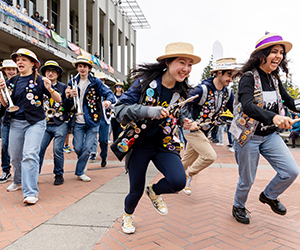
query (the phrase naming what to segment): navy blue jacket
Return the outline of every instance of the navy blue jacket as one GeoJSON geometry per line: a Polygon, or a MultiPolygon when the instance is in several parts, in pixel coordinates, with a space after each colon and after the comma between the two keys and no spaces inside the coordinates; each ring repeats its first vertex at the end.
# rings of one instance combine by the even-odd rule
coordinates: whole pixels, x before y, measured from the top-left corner
{"type": "MultiPolygon", "coordinates": [[[[102,105],[101,98],[102,96],[105,100],[109,100],[113,105],[115,102],[115,98],[113,93],[110,89],[106,87],[100,79],[93,77],[90,73],[88,77],[88,78],[90,82],[84,94],[83,111],[84,115],[85,123],[87,127],[93,127],[98,126],[103,115],[102,110],[102,105]],[[96,109],[93,114],[90,112],[89,103],[91,96],[87,93],[95,90],[95,94],[97,98],[96,101],[95,105],[96,109]],[[94,115],[97,115],[97,118],[94,117],[94,115]]],[[[78,74],[74,79],[77,83],[78,85],[80,80],[80,75],[78,74]]],[[[68,84],[68,85],[72,87],[72,81],[70,80],[68,84]]],[[[80,93],[80,89],[78,89],[78,92],[79,96],[83,93],[80,93]]],[[[73,119],[75,118],[74,116],[73,119]]]]}

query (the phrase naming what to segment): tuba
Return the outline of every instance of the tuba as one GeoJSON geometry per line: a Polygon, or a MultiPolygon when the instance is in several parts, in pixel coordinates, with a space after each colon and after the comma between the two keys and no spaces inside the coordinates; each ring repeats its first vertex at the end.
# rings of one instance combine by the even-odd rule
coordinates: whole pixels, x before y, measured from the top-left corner
{"type": "Polygon", "coordinates": [[[72,74],[71,77],[72,89],[76,89],[77,93],[77,94],[78,95],[73,97],[74,102],[74,106],[76,110],[77,108],[77,112],[76,115],[79,116],[77,115],[82,115],[84,114],[82,110],[82,106],[80,104],[78,92],[78,85],[76,81],[74,79],[72,74]]]}
{"type": "MultiPolygon", "coordinates": [[[[5,86],[5,90],[1,89],[1,93],[5,102],[9,104],[9,107],[7,109],[8,112],[14,112],[20,109],[19,108],[19,107],[14,105],[9,92],[7,86],[5,86]]],[[[3,74],[0,70],[0,78],[3,79],[4,79],[3,74]]]]}

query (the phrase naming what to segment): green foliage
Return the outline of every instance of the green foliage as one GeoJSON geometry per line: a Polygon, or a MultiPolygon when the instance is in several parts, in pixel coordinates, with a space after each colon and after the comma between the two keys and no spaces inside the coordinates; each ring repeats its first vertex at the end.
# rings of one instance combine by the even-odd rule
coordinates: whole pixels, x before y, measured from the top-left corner
{"type": "Polygon", "coordinates": [[[295,99],[299,99],[300,97],[300,92],[299,88],[295,85],[293,83],[292,78],[292,74],[289,74],[289,76],[285,78],[286,79],[282,81],[283,85],[287,91],[289,95],[295,99]]]}
{"type": "Polygon", "coordinates": [[[232,90],[234,94],[236,94],[238,89],[238,83],[239,79],[235,78],[234,80],[233,78],[233,82],[231,86],[230,87],[232,90]]]}
{"type": "Polygon", "coordinates": [[[211,58],[208,64],[204,69],[201,77],[201,82],[206,79],[210,77],[211,75],[211,70],[213,70],[213,55],[211,55],[211,58]]]}

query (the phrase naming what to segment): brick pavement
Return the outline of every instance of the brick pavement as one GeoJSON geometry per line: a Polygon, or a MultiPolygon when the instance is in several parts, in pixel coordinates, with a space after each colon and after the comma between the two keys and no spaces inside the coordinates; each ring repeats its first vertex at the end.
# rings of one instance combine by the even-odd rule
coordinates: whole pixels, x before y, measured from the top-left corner
{"type": "MultiPolygon", "coordinates": [[[[288,212],[286,216],[281,216],[273,213],[268,206],[258,202],[258,196],[265,186],[273,177],[275,172],[269,167],[265,159],[259,160],[262,167],[258,172],[255,182],[250,192],[247,207],[251,212],[251,223],[247,225],[240,224],[232,217],[231,212],[236,185],[238,178],[237,167],[225,167],[235,163],[234,153],[229,152],[225,146],[217,146],[213,144],[218,156],[215,164],[202,172],[192,180],[192,194],[189,198],[183,192],[162,196],[167,204],[169,212],[167,216],[161,216],[155,212],[148,198],[144,194],[135,212],[135,219],[136,233],[129,235],[122,233],[121,224],[121,215],[112,227],[97,243],[93,250],[112,249],[185,249],[189,250],[198,249],[300,249],[300,220],[299,202],[297,194],[300,187],[299,177],[295,182],[281,197],[282,202],[287,206],[288,212]]],[[[300,152],[298,148],[290,150],[300,166],[300,152]]],[[[152,182],[154,183],[161,178],[160,173],[152,182]]]]}
{"type": "MultiPolygon", "coordinates": [[[[193,194],[189,197],[182,193],[163,196],[168,206],[169,212],[167,216],[161,216],[156,213],[147,197],[143,196],[136,210],[135,217],[136,233],[131,235],[123,234],[121,228],[121,215],[114,224],[97,243],[94,249],[220,249],[299,249],[300,241],[300,221],[299,202],[296,195],[299,188],[299,177],[295,182],[281,197],[282,202],[287,206],[288,212],[286,216],[276,215],[265,205],[258,201],[258,196],[264,187],[274,175],[274,171],[267,167],[267,162],[262,158],[259,163],[264,167],[258,171],[257,177],[249,196],[247,207],[251,212],[251,223],[247,225],[237,223],[231,215],[231,209],[236,185],[238,177],[235,165],[234,154],[230,152],[223,146],[218,147],[213,144],[218,156],[214,165],[196,176],[192,183],[193,194]]],[[[88,164],[88,175],[92,178],[92,182],[86,183],[76,180],[74,172],[76,153],[66,154],[65,177],[65,183],[61,186],[53,186],[52,161],[52,151],[50,147],[46,154],[46,160],[39,181],[40,194],[38,203],[33,206],[25,206],[22,202],[22,191],[7,193],[6,188],[11,182],[0,185],[0,249],[6,246],[73,204],[123,172],[123,164],[115,162],[115,158],[110,152],[108,160],[116,165],[109,165],[105,168],[100,167],[100,159],[97,155],[97,162],[88,164]]],[[[290,150],[300,166],[300,148],[290,150]]],[[[157,181],[160,177],[159,173],[152,182],[157,181]]]]}

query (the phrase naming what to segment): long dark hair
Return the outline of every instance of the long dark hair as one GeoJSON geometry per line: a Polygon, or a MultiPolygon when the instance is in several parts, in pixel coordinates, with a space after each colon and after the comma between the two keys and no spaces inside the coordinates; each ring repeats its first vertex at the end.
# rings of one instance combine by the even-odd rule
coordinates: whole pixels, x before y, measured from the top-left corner
{"type": "MultiPolygon", "coordinates": [[[[250,58],[249,59],[244,65],[241,70],[240,70],[234,75],[236,76],[240,76],[248,71],[252,71],[255,68],[259,68],[261,64],[265,64],[267,60],[268,59],[266,59],[275,45],[268,47],[264,49],[259,50],[251,54],[250,58]]],[[[280,69],[288,76],[289,71],[287,67],[288,61],[286,58],[286,53],[285,46],[281,44],[280,44],[283,48],[284,52],[283,54],[283,58],[277,68],[277,69],[270,73],[274,76],[274,77],[279,78],[280,69]]]]}
{"type": "MultiPolygon", "coordinates": [[[[150,83],[157,78],[163,75],[167,69],[167,64],[169,64],[177,58],[175,57],[171,57],[173,58],[168,58],[157,62],[155,63],[141,64],[134,68],[130,71],[130,80],[132,83],[136,80],[140,78],[144,79],[143,80],[137,87],[141,87],[141,92],[144,93],[149,86],[150,83]]],[[[188,78],[185,78],[183,82],[178,82],[176,81],[174,89],[174,92],[178,92],[182,97],[186,99],[189,95],[189,91],[191,88],[188,83],[188,78]]]]}

